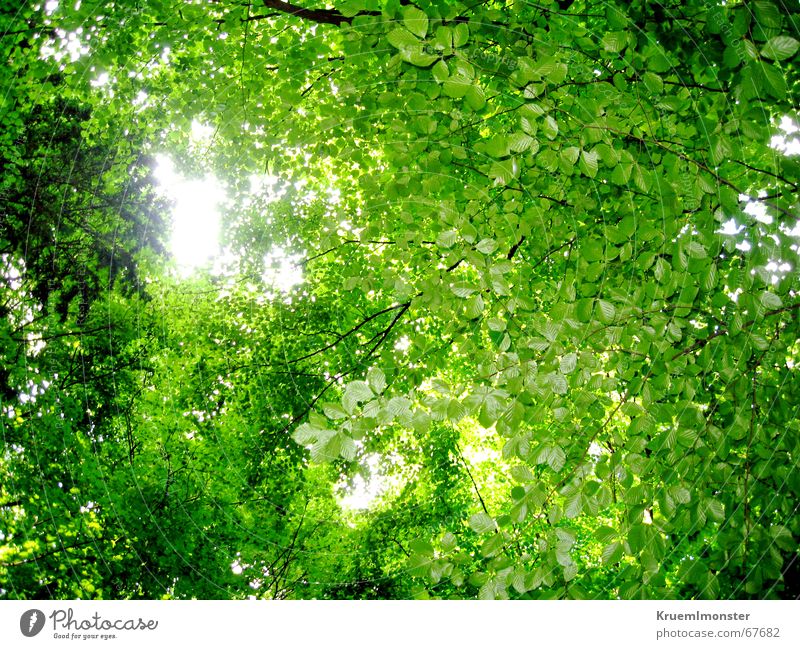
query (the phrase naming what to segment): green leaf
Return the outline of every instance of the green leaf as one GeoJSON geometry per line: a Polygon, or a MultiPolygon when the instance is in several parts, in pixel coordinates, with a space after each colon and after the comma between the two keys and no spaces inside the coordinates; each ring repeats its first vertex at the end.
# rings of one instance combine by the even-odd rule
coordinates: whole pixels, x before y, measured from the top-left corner
{"type": "Polygon", "coordinates": [[[531,482],[536,478],[530,469],[530,468],[524,465],[517,465],[511,468],[511,475],[514,480],[521,483],[531,482]]]}
{"type": "Polygon", "coordinates": [[[770,39],[761,50],[761,55],[767,58],[777,61],[782,61],[790,58],[794,56],[800,46],[800,42],[790,36],[784,35],[780,35],[770,39]]]}
{"type": "Polygon", "coordinates": [[[544,120],[542,127],[542,131],[548,139],[553,140],[557,137],[559,130],[558,125],[556,121],[551,115],[547,115],[544,120]]]}
{"type": "Polygon", "coordinates": [[[471,108],[476,111],[480,110],[485,106],[486,102],[485,92],[484,92],[483,88],[475,83],[471,83],[464,96],[465,99],[470,107],[471,108]]]}
{"type": "Polygon", "coordinates": [[[581,249],[582,255],[587,261],[594,262],[600,261],[604,259],[604,252],[603,243],[597,239],[587,239],[581,242],[581,249]]]}
{"type": "Polygon", "coordinates": [[[664,284],[668,283],[672,275],[671,267],[662,257],[658,257],[654,266],[654,275],[658,281],[664,284]]]}
{"type": "Polygon", "coordinates": [[[552,389],[555,394],[560,395],[565,395],[568,391],[568,383],[564,375],[557,372],[555,372],[550,375],[550,384],[552,389]]]}
{"type": "Polygon", "coordinates": [[[357,404],[366,401],[371,400],[374,396],[373,392],[365,381],[357,380],[346,385],[342,399],[342,403],[344,410],[351,414],[355,411],[357,404]]]}
{"type": "Polygon", "coordinates": [[[595,537],[599,543],[603,544],[607,544],[617,538],[618,532],[614,529],[608,526],[601,526],[596,529],[594,533],[595,537]]]}
{"type": "Polygon", "coordinates": [[[575,518],[580,515],[583,505],[583,498],[581,492],[576,492],[576,493],[567,498],[565,502],[564,513],[567,518],[575,518]]]}
{"type": "Polygon", "coordinates": [[[457,48],[464,46],[468,42],[469,38],[469,30],[468,25],[462,22],[457,24],[453,29],[453,46],[457,48]]]}
{"type": "Polygon", "coordinates": [[[412,5],[410,5],[403,8],[403,22],[406,28],[413,34],[421,38],[426,37],[428,26],[428,17],[422,10],[412,5]]]}
{"type": "Polygon", "coordinates": [[[614,321],[616,314],[616,309],[612,303],[602,299],[597,302],[601,322],[608,324],[612,323],[614,321]]]}
{"type": "Polygon", "coordinates": [[[440,83],[444,82],[449,76],[449,70],[447,65],[444,60],[440,60],[431,68],[431,72],[435,80],[440,83]]]}
{"type": "Polygon", "coordinates": [[[760,302],[766,309],[770,310],[774,310],[779,309],[783,307],[783,303],[780,297],[774,293],[770,291],[764,291],[760,296],[760,302]]]}
{"type": "Polygon", "coordinates": [[[355,459],[357,452],[357,447],[353,439],[344,435],[340,435],[340,445],[341,447],[339,453],[342,458],[348,461],[352,461],[355,459]]]}
{"type": "Polygon", "coordinates": [[[348,416],[344,409],[338,404],[334,403],[326,403],[322,405],[323,411],[327,417],[334,420],[343,419],[348,416]]]}
{"type": "Polygon", "coordinates": [[[535,142],[534,138],[523,132],[515,132],[509,136],[508,143],[511,150],[517,153],[522,153],[530,149],[535,142]]]}
{"type": "Polygon", "coordinates": [[[766,88],[770,95],[778,99],[785,99],[787,92],[787,85],[785,76],[780,69],[770,64],[760,62],[756,67],[756,74],[760,73],[761,77],[767,81],[766,88]]]}
{"type": "Polygon", "coordinates": [[[619,562],[623,556],[624,552],[621,542],[615,541],[606,545],[603,549],[601,554],[602,560],[605,565],[613,564],[619,562]]]}
{"type": "Polygon", "coordinates": [[[425,556],[434,556],[434,549],[430,542],[424,539],[413,539],[409,544],[409,548],[413,553],[418,554],[425,556]]]}
{"type": "Polygon", "coordinates": [[[410,47],[420,47],[421,43],[410,31],[399,26],[387,34],[387,39],[391,45],[398,49],[402,49],[410,47]]]}
{"type": "Polygon", "coordinates": [[[672,489],[672,493],[675,500],[679,503],[684,504],[688,504],[691,500],[691,494],[687,488],[679,486],[672,489]]]}
{"type": "Polygon", "coordinates": [[[449,532],[445,532],[441,540],[441,544],[442,548],[445,552],[449,552],[456,548],[457,543],[457,539],[453,533],[449,532]]]}
{"type": "Polygon", "coordinates": [[[778,547],[786,551],[792,551],[796,550],[796,544],[793,536],[790,530],[784,525],[770,525],[769,532],[770,536],[778,547]]]}
{"type": "Polygon", "coordinates": [[[436,243],[439,247],[446,248],[450,248],[454,245],[457,240],[458,236],[458,232],[455,230],[450,230],[439,233],[436,239],[436,243]]]}
{"type": "Polygon", "coordinates": [[[477,533],[482,535],[496,530],[497,527],[493,518],[484,512],[480,512],[471,516],[469,522],[470,527],[477,533]]]}
{"type": "Polygon", "coordinates": [[[627,33],[622,31],[607,32],[602,38],[601,43],[604,49],[605,50],[612,53],[618,53],[627,45],[627,33]]]}
{"type": "Polygon", "coordinates": [[[476,249],[480,252],[487,255],[491,255],[497,248],[497,242],[493,239],[487,238],[483,239],[477,244],[476,249]]]}
{"type": "Polygon", "coordinates": [[[505,185],[511,182],[516,177],[519,172],[519,166],[514,158],[510,158],[508,159],[494,162],[491,167],[489,172],[489,176],[496,184],[505,185]]]}
{"type": "Polygon", "coordinates": [[[693,258],[698,259],[702,259],[707,257],[707,252],[704,246],[699,242],[695,241],[691,241],[687,246],[686,250],[688,255],[693,258]]]}
{"type": "Polygon", "coordinates": [[[501,552],[507,540],[501,534],[495,534],[484,541],[481,547],[481,554],[486,558],[495,556],[500,552],[501,552]]]}
{"type": "Polygon", "coordinates": [[[598,169],[598,161],[599,157],[597,153],[593,151],[591,152],[583,150],[581,154],[580,168],[583,173],[593,179],[597,175],[598,169]]]}
{"type": "Polygon", "coordinates": [[[547,455],[547,464],[554,472],[559,473],[564,466],[566,461],[566,455],[563,449],[559,446],[556,446],[549,449],[547,455]]]}
{"type": "Polygon", "coordinates": [[[577,355],[574,353],[569,353],[561,357],[560,362],[560,371],[564,374],[569,374],[574,371],[577,365],[577,355]]]}
{"type": "Polygon", "coordinates": [[[664,84],[660,76],[652,72],[643,72],[642,79],[648,91],[656,95],[660,95],[663,91],[664,84]]]}
{"type": "Polygon", "coordinates": [[[418,67],[427,67],[438,60],[438,56],[425,52],[421,46],[417,46],[415,47],[405,47],[400,50],[401,57],[409,63],[418,67]]]}
{"type": "Polygon", "coordinates": [[[468,91],[473,85],[471,81],[458,76],[452,76],[443,82],[443,90],[446,96],[459,99],[464,97],[468,91]]]}
{"type": "Polygon", "coordinates": [[[507,138],[502,135],[494,135],[486,144],[485,149],[487,154],[493,157],[502,158],[509,155],[509,144],[507,138]]]}
{"type": "Polygon", "coordinates": [[[377,367],[371,367],[367,373],[367,381],[372,391],[376,394],[380,394],[386,386],[386,380],[383,371],[377,367]]]}
{"type": "Polygon", "coordinates": [[[725,519],[725,509],[723,503],[716,499],[707,499],[705,503],[709,518],[718,523],[723,523],[725,519]]]}

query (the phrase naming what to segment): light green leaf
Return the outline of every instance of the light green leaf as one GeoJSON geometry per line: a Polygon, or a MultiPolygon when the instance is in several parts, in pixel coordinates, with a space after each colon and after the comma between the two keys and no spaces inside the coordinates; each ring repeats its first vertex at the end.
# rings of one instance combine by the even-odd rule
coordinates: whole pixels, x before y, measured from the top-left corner
{"type": "Polygon", "coordinates": [[[420,45],[415,47],[405,47],[400,50],[400,54],[403,59],[409,63],[418,67],[427,67],[439,59],[438,57],[425,51],[420,45]]]}
{"type": "Polygon", "coordinates": [[[724,522],[725,518],[725,509],[723,503],[716,499],[708,498],[705,503],[709,519],[710,519],[718,523],[724,522]]]}
{"type": "Polygon", "coordinates": [[[692,241],[687,245],[686,250],[688,255],[693,258],[698,259],[707,258],[707,252],[704,246],[700,242],[696,241],[692,241]]]}
{"type": "Polygon", "coordinates": [[[523,132],[515,132],[509,136],[508,143],[511,150],[517,153],[521,153],[526,151],[531,148],[535,141],[533,137],[523,132]]]}
{"type": "Polygon", "coordinates": [[[491,255],[497,248],[497,242],[493,239],[482,239],[475,248],[479,252],[481,252],[485,255],[491,255]]]}
{"type": "Polygon", "coordinates": [[[760,302],[766,309],[771,310],[779,309],[783,307],[783,303],[780,297],[774,293],[770,291],[764,291],[760,296],[760,302]]]}
{"type": "Polygon", "coordinates": [[[597,301],[600,319],[604,324],[609,324],[614,321],[616,314],[616,309],[612,303],[602,299],[597,301]]]}
{"type": "Polygon", "coordinates": [[[462,22],[457,24],[453,29],[453,46],[458,48],[464,46],[468,42],[469,38],[469,30],[468,25],[462,22]]]}
{"type": "Polygon", "coordinates": [[[485,92],[481,86],[474,82],[468,88],[464,96],[468,104],[473,110],[477,111],[481,109],[485,106],[486,102],[485,92]]]}
{"type": "Polygon", "coordinates": [[[659,96],[663,91],[663,82],[660,76],[652,72],[647,71],[642,75],[642,79],[647,89],[652,93],[659,96]]]}
{"type": "Polygon", "coordinates": [[[406,28],[412,33],[420,38],[424,38],[427,32],[429,20],[427,14],[415,6],[410,5],[403,8],[403,22],[406,28]]]}
{"type": "Polygon", "coordinates": [[[416,47],[421,46],[421,43],[410,31],[399,26],[387,34],[387,39],[391,45],[399,49],[410,47],[416,47]]]}
{"type": "Polygon", "coordinates": [[[547,455],[547,464],[554,472],[559,473],[564,466],[566,461],[566,455],[564,451],[560,446],[549,448],[547,455]]]}
{"type": "Polygon", "coordinates": [[[787,35],[780,35],[770,39],[761,50],[761,55],[767,58],[777,61],[782,61],[790,58],[794,56],[800,46],[799,41],[787,35]]]}
{"type": "Polygon", "coordinates": [[[449,70],[447,65],[444,60],[440,60],[431,68],[431,72],[435,80],[440,83],[444,82],[449,76],[449,70]]]}
{"type": "Polygon", "coordinates": [[[564,374],[569,374],[576,369],[577,361],[577,354],[573,353],[569,353],[561,357],[560,362],[560,371],[564,374]]]}
{"type": "Polygon", "coordinates": [[[606,545],[603,549],[601,555],[603,563],[606,565],[617,563],[622,557],[624,552],[621,542],[615,541],[606,545]]]}
{"type": "Polygon", "coordinates": [[[609,52],[616,53],[620,52],[627,44],[627,33],[622,31],[615,31],[613,32],[609,32],[604,35],[601,42],[604,49],[609,52]]]}
{"type": "Polygon", "coordinates": [[[562,156],[568,164],[573,165],[577,162],[581,152],[580,148],[576,146],[572,146],[566,147],[560,152],[562,156]]]}
{"type": "Polygon", "coordinates": [[[519,166],[514,158],[510,158],[508,159],[494,162],[491,166],[489,173],[489,177],[494,180],[496,184],[505,185],[511,182],[516,177],[519,172],[519,166]]]}
{"type": "Polygon", "coordinates": [[[351,414],[353,413],[358,403],[364,402],[373,398],[373,392],[365,381],[358,380],[347,383],[342,398],[342,403],[344,410],[351,414]]]}
{"type": "Polygon", "coordinates": [[[521,483],[531,482],[536,478],[530,469],[530,468],[524,465],[517,465],[511,468],[511,475],[514,480],[521,483]]]}
{"type": "Polygon", "coordinates": [[[597,175],[598,169],[598,161],[599,157],[597,153],[593,151],[584,151],[581,152],[581,157],[580,168],[583,173],[593,179],[597,175]]]}
{"type": "Polygon", "coordinates": [[[557,137],[559,130],[558,125],[556,121],[551,115],[547,115],[544,120],[542,131],[548,139],[553,140],[557,137]]]}
{"type": "Polygon", "coordinates": [[[485,512],[481,512],[470,516],[469,523],[470,527],[478,534],[485,534],[493,531],[497,529],[494,519],[485,512]]]}
{"type": "Polygon", "coordinates": [[[347,414],[344,410],[339,404],[333,403],[326,403],[322,405],[323,411],[328,418],[335,420],[342,419],[347,417],[347,414]]]}
{"type": "Polygon", "coordinates": [[[458,237],[458,232],[455,230],[450,230],[439,233],[436,239],[436,244],[440,247],[444,248],[448,248],[452,247],[455,243],[458,237]]]}
{"type": "Polygon", "coordinates": [[[386,386],[386,380],[383,371],[377,367],[371,367],[367,373],[367,379],[370,389],[376,394],[380,394],[386,386]]]}

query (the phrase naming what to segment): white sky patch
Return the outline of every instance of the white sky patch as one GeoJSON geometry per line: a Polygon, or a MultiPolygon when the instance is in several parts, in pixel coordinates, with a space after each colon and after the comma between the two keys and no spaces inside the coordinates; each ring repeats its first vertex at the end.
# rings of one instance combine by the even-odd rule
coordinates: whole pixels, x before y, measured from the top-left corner
{"type": "Polygon", "coordinates": [[[284,197],[287,191],[287,186],[283,183],[281,183],[279,177],[268,174],[252,174],[249,178],[250,185],[249,192],[252,196],[257,197],[266,202],[271,203],[279,200],[284,197]]]}
{"type": "Polygon", "coordinates": [[[132,105],[139,107],[143,107],[147,102],[149,96],[144,90],[140,90],[132,101],[132,105]]]}
{"type": "Polygon", "coordinates": [[[63,59],[68,57],[71,62],[75,62],[82,56],[89,54],[89,48],[81,43],[80,36],[83,32],[83,28],[79,27],[73,32],[68,33],[64,30],[57,27],[54,31],[57,38],[51,39],[42,45],[41,52],[41,56],[45,58],[52,58],[57,62],[61,62],[63,59]]]}
{"type": "Polygon", "coordinates": [[[172,221],[171,251],[182,274],[188,274],[207,263],[219,253],[219,246],[221,219],[218,208],[226,198],[224,190],[218,180],[212,174],[201,180],[185,179],[176,173],[172,160],[165,156],[157,156],[158,165],[155,172],[164,195],[173,202],[172,221]]]}
{"type": "Polygon", "coordinates": [[[730,236],[738,234],[744,227],[743,225],[739,225],[734,219],[730,219],[723,223],[721,227],[717,232],[721,234],[730,236]]]}
{"type": "Polygon", "coordinates": [[[263,278],[266,284],[283,293],[287,293],[295,286],[303,282],[303,271],[299,263],[304,256],[287,253],[282,247],[276,246],[265,255],[264,262],[264,271],[263,278]]]}
{"type": "MultiPolygon", "coordinates": [[[[368,509],[371,505],[381,494],[385,487],[385,477],[381,475],[378,469],[380,458],[379,454],[370,454],[365,457],[365,462],[369,468],[371,477],[367,481],[359,474],[353,480],[353,488],[344,496],[337,498],[342,509],[355,510],[361,510],[368,509]]],[[[341,483],[336,487],[337,491],[345,488],[345,484],[341,483]]]]}
{"type": "Polygon", "coordinates": [[[603,453],[604,455],[604,449],[600,445],[593,441],[591,443],[588,451],[590,456],[592,456],[597,461],[603,453]]]}
{"type": "Polygon", "coordinates": [[[796,137],[790,137],[800,132],[800,127],[788,116],[784,115],[781,120],[778,126],[782,132],[773,136],[770,142],[770,146],[775,149],[786,155],[800,155],[800,138],[796,137]]]}
{"type": "MultiPolygon", "coordinates": [[[[744,194],[740,194],[738,198],[746,203],[743,212],[754,217],[756,221],[766,224],[772,224],[772,216],[767,213],[767,205],[761,201],[750,197],[744,194]]],[[[763,197],[767,195],[767,192],[759,189],[758,196],[763,197]]]]}
{"type": "Polygon", "coordinates": [[[256,194],[267,191],[279,182],[279,178],[270,174],[251,174],[249,179],[250,183],[250,193],[256,194]]]}
{"type": "Polygon", "coordinates": [[[333,186],[328,188],[327,193],[327,198],[328,202],[332,205],[339,205],[341,201],[341,190],[338,188],[333,186]]]}
{"type": "Polygon", "coordinates": [[[110,76],[108,72],[101,72],[96,79],[89,82],[92,87],[101,87],[107,85],[110,79],[110,76]]]}
{"type": "Polygon", "coordinates": [[[196,120],[192,120],[190,139],[192,143],[206,145],[210,144],[215,132],[215,128],[209,125],[200,122],[196,120]]]}

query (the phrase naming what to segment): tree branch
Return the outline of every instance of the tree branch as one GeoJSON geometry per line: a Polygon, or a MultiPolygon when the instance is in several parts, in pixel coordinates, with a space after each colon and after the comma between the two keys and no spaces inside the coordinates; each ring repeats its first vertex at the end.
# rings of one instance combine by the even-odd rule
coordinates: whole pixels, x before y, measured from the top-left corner
{"type": "Polygon", "coordinates": [[[410,302],[406,302],[401,304],[397,304],[374,313],[363,320],[345,333],[340,335],[331,343],[313,352],[289,361],[288,364],[292,364],[309,358],[319,354],[333,347],[340,342],[363,327],[371,321],[381,315],[398,309],[402,309],[400,315],[410,306],[410,302]]]}
{"type": "MultiPolygon", "coordinates": [[[[688,354],[698,349],[703,347],[712,340],[720,336],[727,335],[728,329],[720,329],[707,337],[699,340],[683,350],[675,354],[671,360],[675,360],[680,357],[688,354]]],[[[774,315],[795,310],[800,308],[800,303],[796,303],[791,305],[763,313],[765,318],[774,315]]],[[[747,322],[742,325],[743,330],[757,321],[754,319],[747,322]]]]}
{"type": "MultiPolygon", "coordinates": [[[[342,14],[336,9],[314,9],[304,8],[289,2],[283,2],[280,0],[262,0],[263,5],[268,9],[275,10],[279,12],[316,23],[340,26],[344,23],[350,24],[353,17],[347,17],[342,14]]],[[[380,15],[380,12],[374,11],[365,11],[358,15],[380,15]]]]}
{"type": "Polygon", "coordinates": [[[525,236],[523,234],[519,241],[511,247],[507,255],[507,259],[511,260],[514,256],[522,244],[525,240],[525,236]]]}
{"type": "Polygon", "coordinates": [[[487,515],[491,516],[488,510],[480,492],[476,482],[472,474],[460,448],[458,444],[456,443],[455,447],[470,479],[473,485],[476,494],[483,510],[487,515]]]}

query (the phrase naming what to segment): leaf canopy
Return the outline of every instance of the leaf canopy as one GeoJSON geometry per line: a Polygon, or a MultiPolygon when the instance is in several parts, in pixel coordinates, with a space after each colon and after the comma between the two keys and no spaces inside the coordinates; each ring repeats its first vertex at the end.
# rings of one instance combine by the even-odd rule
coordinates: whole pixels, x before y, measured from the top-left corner
{"type": "Polygon", "coordinates": [[[0,597],[531,598],[795,598],[800,592],[798,309],[798,90],[799,10],[779,2],[493,2],[340,0],[325,4],[131,1],[3,6],[0,135],[0,399],[0,597]],[[181,278],[167,252],[169,211],[152,175],[156,154],[169,155],[187,177],[213,172],[225,185],[224,239],[228,265],[181,278]],[[267,271],[277,249],[295,258],[304,282],[282,293],[267,271]],[[348,509],[342,502],[361,490],[366,502],[348,509]]]}

